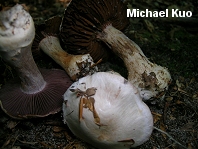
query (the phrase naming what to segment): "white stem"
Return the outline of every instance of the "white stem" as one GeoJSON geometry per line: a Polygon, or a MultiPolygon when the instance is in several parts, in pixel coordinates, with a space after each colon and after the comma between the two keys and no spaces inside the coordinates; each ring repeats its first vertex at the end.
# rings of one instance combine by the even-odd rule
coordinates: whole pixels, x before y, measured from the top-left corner
{"type": "Polygon", "coordinates": [[[30,14],[25,11],[21,5],[16,5],[10,9],[9,10],[0,12],[0,51],[3,59],[6,61],[15,68],[21,80],[21,88],[23,92],[30,94],[38,92],[43,89],[46,83],[43,78],[34,61],[32,56],[31,49],[31,45],[34,38],[35,32],[34,23],[30,14]]]}
{"type": "Polygon", "coordinates": [[[140,90],[140,94],[144,99],[148,99],[155,96],[160,92],[162,92],[166,89],[167,89],[169,83],[171,79],[171,77],[167,69],[151,62],[148,60],[138,45],[136,44],[120,31],[115,28],[111,25],[107,25],[104,29],[102,33],[98,33],[97,37],[106,43],[124,62],[127,68],[128,72],[128,80],[140,90]]]}
{"type": "Polygon", "coordinates": [[[89,69],[88,67],[94,64],[92,57],[88,54],[80,55],[72,55],[63,50],[61,46],[58,38],[54,36],[48,36],[42,40],[39,45],[40,48],[57,63],[66,71],[71,78],[72,80],[76,80],[78,77],[79,73],[81,73],[81,68],[87,67],[89,69]]]}

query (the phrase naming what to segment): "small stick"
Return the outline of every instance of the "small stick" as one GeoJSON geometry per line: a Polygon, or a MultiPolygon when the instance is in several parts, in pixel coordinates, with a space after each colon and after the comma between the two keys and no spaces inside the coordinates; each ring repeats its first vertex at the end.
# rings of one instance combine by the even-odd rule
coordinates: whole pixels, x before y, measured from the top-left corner
{"type": "Polygon", "coordinates": [[[100,59],[95,63],[90,66],[90,68],[92,68],[96,66],[97,65],[102,62],[102,58],[100,59]]]}
{"type": "Polygon", "coordinates": [[[154,129],[166,135],[172,140],[179,145],[186,149],[189,149],[186,147],[176,140],[170,135],[166,132],[156,127],[153,127],[154,129]]]}

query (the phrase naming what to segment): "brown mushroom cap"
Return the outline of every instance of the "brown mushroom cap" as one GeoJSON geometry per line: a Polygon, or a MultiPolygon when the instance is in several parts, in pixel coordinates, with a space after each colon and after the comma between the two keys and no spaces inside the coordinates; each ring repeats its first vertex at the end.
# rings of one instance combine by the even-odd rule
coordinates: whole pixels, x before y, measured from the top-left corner
{"type": "Polygon", "coordinates": [[[25,118],[38,117],[42,117],[59,112],[61,110],[63,101],[63,95],[67,89],[72,83],[71,79],[67,75],[65,71],[57,69],[48,70],[46,69],[40,69],[41,72],[45,81],[46,81],[46,85],[44,89],[39,92],[33,94],[29,94],[22,92],[21,88],[20,79],[15,79],[5,85],[0,91],[0,103],[1,107],[5,113],[14,118],[20,119],[25,118]]]}
{"type": "Polygon", "coordinates": [[[60,37],[63,42],[67,47],[68,53],[77,54],[84,54],[88,53],[91,55],[95,62],[102,58],[103,60],[107,59],[108,55],[108,46],[101,41],[97,40],[97,32],[101,32],[106,25],[111,24],[119,30],[124,30],[128,26],[129,22],[126,16],[127,9],[124,3],[120,0],[98,0],[97,2],[92,0],[73,0],[69,7],[65,11],[60,31],[60,37]]]}

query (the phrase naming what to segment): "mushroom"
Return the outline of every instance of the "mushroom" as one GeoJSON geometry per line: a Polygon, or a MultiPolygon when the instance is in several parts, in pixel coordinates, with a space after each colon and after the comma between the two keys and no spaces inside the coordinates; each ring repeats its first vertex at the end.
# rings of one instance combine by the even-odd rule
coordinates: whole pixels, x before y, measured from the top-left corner
{"type": "Polygon", "coordinates": [[[108,10],[107,11],[105,2],[100,0],[96,2],[89,0],[81,1],[73,0],[68,8],[65,10],[63,19],[61,24],[60,37],[64,44],[67,48],[68,52],[74,54],[82,54],[89,53],[94,60],[96,62],[102,58],[104,61],[108,59],[111,53],[108,47],[105,43],[98,40],[97,35],[97,31],[102,32],[103,28],[111,22],[116,28],[120,30],[124,30],[129,24],[129,20],[125,16],[127,7],[119,0],[113,1],[109,1],[106,3],[110,3],[108,10]],[[110,12],[110,10],[115,12],[110,12]]]}
{"type": "Polygon", "coordinates": [[[0,51],[1,57],[15,69],[17,73],[19,78],[14,79],[9,82],[0,89],[0,103],[1,107],[5,113],[14,118],[18,119],[34,117],[42,117],[59,112],[62,108],[63,96],[62,96],[69,86],[73,83],[65,72],[64,70],[52,69],[53,70],[41,69],[41,72],[40,72],[32,56],[31,50],[31,46],[35,35],[35,29],[33,20],[29,13],[24,9],[22,5],[17,4],[9,9],[0,12],[0,51]]]}
{"type": "Polygon", "coordinates": [[[70,5],[65,12],[64,17],[62,22],[61,33],[61,37],[64,43],[71,49],[79,49],[77,53],[90,53],[92,57],[98,59],[102,57],[102,54],[99,55],[99,58],[94,56],[92,52],[100,53],[102,43],[105,43],[118,56],[123,60],[125,64],[128,71],[128,79],[134,86],[138,88],[143,99],[149,99],[153,97],[159,97],[163,98],[164,93],[168,88],[171,78],[169,71],[165,68],[149,61],[142,51],[139,46],[130,39],[124,34],[120,30],[125,28],[127,23],[127,9],[121,0],[107,1],[109,0],[98,0],[97,2],[90,0],[74,0],[70,5]],[[121,25],[121,29],[117,27],[121,25]]]}
{"type": "Polygon", "coordinates": [[[34,53],[35,53],[41,49],[45,53],[49,56],[64,69],[71,78],[74,81],[81,77],[94,73],[97,69],[96,65],[93,61],[92,57],[88,54],[78,55],[72,55],[63,50],[60,44],[60,42],[58,36],[59,32],[59,28],[62,18],[58,16],[55,16],[45,21],[45,24],[38,25],[36,29],[36,34],[35,39],[33,43],[33,49],[34,53]]]}
{"type": "Polygon", "coordinates": [[[73,83],[67,90],[64,96],[63,113],[64,123],[66,123],[70,129],[76,136],[85,141],[100,149],[129,149],[138,146],[142,144],[148,140],[152,132],[153,128],[153,118],[150,110],[146,104],[142,100],[139,94],[137,89],[129,82],[120,75],[114,72],[98,72],[92,75],[84,77],[73,83]]]}

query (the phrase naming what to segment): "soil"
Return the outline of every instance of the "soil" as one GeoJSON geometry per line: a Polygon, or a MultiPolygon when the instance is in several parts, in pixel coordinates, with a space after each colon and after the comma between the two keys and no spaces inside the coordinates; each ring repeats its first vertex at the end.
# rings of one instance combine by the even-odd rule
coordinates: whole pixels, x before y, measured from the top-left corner
{"type": "MultiPolygon", "coordinates": [[[[130,18],[130,26],[126,29],[125,34],[139,45],[149,60],[160,65],[168,68],[172,77],[172,81],[164,99],[165,100],[154,99],[147,101],[145,101],[151,110],[154,118],[154,124],[155,128],[149,140],[145,143],[136,149],[180,149],[184,148],[189,149],[198,149],[198,59],[198,49],[196,45],[198,40],[198,13],[197,9],[198,5],[197,1],[163,1],[144,1],[128,0],[128,7],[143,9],[159,10],[163,10],[167,8],[178,8],[182,10],[191,10],[194,15],[190,18],[182,18],[178,19],[164,18],[130,18]]],[[[42,118],[23,120],[16,120],[9,117],[0,109],[0,148],[5,149],[34,149],[38,148],[47,149],[93,149],[95,148],[73,136],[66,124],[63,124],[62,112],[42,118]]],[[[56,15],[63,15],[67,0],[37,0],[39,1],[23,0],[9,0],[5,1],[0,1],[0,8],[3,6],[10,6],[16,3],[16,2],[25,4],[36,24],[40,24],[44,22],[44,20],[56,15]]],[[[1,59],[0,64],[0,88],[9,80],[16,76],[16,72],[1,59]]],[[[109,60],[108,66],[112,69],[127,77],[127,72],[121,60],[115,61],[118,57],[114,57],[109,60]]],[[[41,59],[34,60],[40,67],[51,68],[60,68],[56,63],[46,56],[41,59]]]]}

